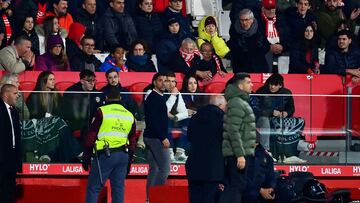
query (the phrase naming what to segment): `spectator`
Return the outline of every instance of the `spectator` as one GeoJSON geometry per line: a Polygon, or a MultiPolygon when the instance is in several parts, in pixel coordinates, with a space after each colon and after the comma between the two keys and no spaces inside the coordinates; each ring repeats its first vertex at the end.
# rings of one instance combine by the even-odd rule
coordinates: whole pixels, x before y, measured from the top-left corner
{"type": "MultiPolygon", "coordinates": [[[[339,24],[336,29],[336,33],[333,34],[330,39],[326,41],[325,53],[326,51],[330,51],[329,52],[336,50],[338,45],[337,46],[338,37],[337,33],[342,30],[351,30],[351,24],[350,22],[345,20],[341,20],[339,24]]],[[[355,44],[356,46],[356,43],[352,43],[355,44]]]]}
{"type": "Polygon", "coordinates": [[[52,0],[52,8],[54,8],[50,11],[46,12],[46,17],[51,16],[56,16],[54,17],[58,18],[59,24],[59,26],[63,28],[68,32],[69,32],[70,26],[73,22],[73,19],[70,13],[69,14],[67,10],[68,8],[68,1],[66,0],[52,0]]]}
{"type": "Polygon", "coordinates": [[[135,26],[133,20],[129,14],[124,13],[125,0],[110,0],[110,8],[107,9],[102,18],[102,22],[104,30],[103,36],[105,41],[106,50],[110,49],[111,47],[120,46],[126,49],[128,49],[133,41],[137,38],[137,34],[135,26]]]}
{"type": "Polygon", "coordinates": [[[128,72],[128,68],[126,64],[125,63],[126,59],[125,58],[125,51],[122,47],[118,46],[111,50],[110,54],[106,57],[104,63],[100,66],[100,70],[103,72],[105,72],[113,68],[114,69],[118,72],[128,72]]]}
{"type": "MultiPolygon", "coordinates": [[[[169,5],[169,1],[171,0],[155,0],[153,1],[154,7],[154,12],[162,13],[169,5]]],[[[186,10],[186,6],[183,6],[181,11],[183,16],[186,16],[187,15],[186,10]]]]}
{"type": "Polygon", "coordinates": [[[37,119],[45,117],[56,116],[61,116],[62,111],[61,106],[62,99],[60,93],[52,93],[48,92],[49,91],[57,91],[55,84],[55,76],[53,72],[49,71],[44,71],[39,74],[34,91],[47,91],[47,92],[43,92],[39,93],[32,92],[27,100],[26,105],[27,103],[30,113],[30,118],[35,118],[37,119]]]}
{"type": "Polygon", "coordinates": [[[134,21],[138,35],[138,38],[143,40],[148,44],[150,51],[150,53],[154,53],[155,51],[156,44],[159,42],[160,38],[163,33],[163,26],[160,17],[161,16],[157,13],[153,12],[153,0],[140,0],[139,5],[140,9],[135,13],[134,17],[134,21]]]}
{"type": "Polygon", "coordinates": [[[86,27],[86,30],[85,35],[90,36],[95,40],[95,48],[99,50],[103,49],[102,48],[102,28],[103,30],[100,20],[99,13],[97,11],[97,5],[96,0],[84,0],[83,4],[81,9],[80,7],[76,15],[74,21],[78,22],[82,24],[86,27]]]}
{"type": "Polygon", "coordinates": [[[170,172],[170,157],[169,148],[170,144],[168,138],[168,125],[167,127],[168,120],[168,116],[166,104],[166,100],[163,94],[165,90],[165,84],[166,76],[161,73],[157,73],[153,76],[152,83],[154,88],[149,95],[145,101],[144,106],[146,128],[145,128],[143,136],[144,138],[144,142],[148,151],[147,154],[147,160],[149,163],[150,167],[147,178],[146,189],[146,198],[148,202],[149,196],[149,191],[150,187],[157,185],[164,185],[170,172]]]}
{"type": "MultiPolygon", "coordinates": [[[[330,37],[336,33],[336,29],[341,20],[345,20],[346,19],[344,13],[338,5],[338,0],[325,0],[317,15],[317,19],[320,36],[321,41],[320,48],[324,48],[326,44],[326,41],[330,39],[330,37]]],[[[346,20],[350,21],[352,24],[352,29],[350,30],[354,30],[354,20],[358,17],[360,13],[360,9],[358,10],[354,9],[351,14],[349,19],[346,20]]]]}
{"type": "Polygon", "coordinates": [[[325,60],[325,68],[320,72],[325,73],[344,75],[342,76],[348,75],[351,77],[353,82],[360,82],[360,55],[358,50],[352,44],[352,36],[349,30],[341,30],[338,34],[338,46],[336,50],[326,53],[325,60]]]}
{"type": "Polygon", "coordinates": [[[242,74],[235,74],[227,83],[225,93],[225,97],[228,103],[227,109],[224,116],[222,152],[225,160],[225,169],[226,173],[225,180],[229,183],[225,187],[224,192],[221,198],[220,202],[241,202],[243,194],[246,189],[246,177],[248,162],[250,158],[254,155],[255,143],[256,136],[255,117],[252,109],[249,103],[249,95],[251,92],[253,85],[250,78],[250,75],[241,73],[242,74]]]}
{"type": "Polygon", "coordinates": [[[40,55],[39,46],[39,38],[34,28],[34,20],[32,16],[28,16],[24,18],[21,24],[22,29],[19,33],[19,35],[23,35],[28,37],[30,39],[31,43],[31,51],[36,55],[34,56],[38,56],[40,55]]]}
{"type": "Polygon", "coordinates": [[[184,5],[183,4],[183,0],[169,0],[169,5],[165,11],[162,14],[161,18],[163,23],[164,29],[165,30],[166,30],[168,25],[168,21],[173,18],[177,19],[178,22],[180,26],[180,33],[185,36],[190,38],[194,38],[192,37],[190,21],[187,17],[183,16],[181,12],[184,5]]]}
{"type": "Polygon", "coordinates": [[[316,17],[311,9],[311,0],[295,0],[296,2],[296,7],[291,7],[285,11],[285,20],[287,21],[287,25],[289,29],[289,36],[291,36],[291,44],[294,44],[299,43],[300,40],[303,39],[303,32],[304,28],[312,23],[317,30],[316,17]]]}
{"type": "Polygon", "coordinates": [[[270,137],[271,133],[270,128],[270,117],[281,117],[283,118],[288,117],[292,117],[295,111],[294,101],[292,96],[292,92],[288,89],[284,87],[284,79],[280,74],[274,73],[266,80],[265,84],[256,91],[256,94],[265,95],[263,96],[259,96],[260,117],[257,120],[257,127],[259,128],[260,138],[259,143],[268,151],[270,151],[270,137]],[[285,96],[269,96],[273,94],[280,94],[285,96]]]}
{"type": "Polygon", "coordinates": [[[184,39],[179,50],[173,57],[171,61],[170,69],[174,72],[178,72],[182,73],[186,75],[191,74],[196,74],[196,76],[202,79],[206,80],[210,80],[212,76],[210,71],[202,71],[198,70],[199,65],[200,61],[200,53],[198,49],[197,48],[196,44],[192,39],[188,38],[184,39]]]}
{"type": "Polygon", "coordinates": [[[204,99],[202,95],[195,95],[201,93],[198,81],[194,75],[186,75],[183,80],[181,92],[186,94],[182,94],[183,99],[185,103],[185,105],[188,110],[188,116],[190,117],[195,114],[197,110],[203,103],[204,99]]]}
{"type": "Polygon", "coordinates": [[[247,186],[243,194],[242,202],[272,202],[276,198],[275,194],[276,178],[274,170],[274,166],[272,157],[269,154],[261,145],[262,144],[257,144],[255,150],[255,156],[248,159],[247,166],[247,171],[246,178],[247,186]]]}
{"type": "Polygon", "coordinates": [[[57,18],[55,17],[49,16],[51,17],[46,17],[43,24],[41,25],[37,25],[35,28],[35,30],[39,38],[39,47],[40,55],[45,53],[47,49],[46,47],[46,43],[49,36],[52,35],[60,35],[63,41],[64,44],[65,42],[65,38],[67,37],[68,33],[66,30],[60,27],[59,28],[59,23],[57,18]]]}
{"type": "Polygon", "coordinates": [[[218,73],[221,77],[224,77],[227,72],[222,63],[221,59],[214,53],[214,49],[211,43],[207,42],[206,42],[202,44],[200,48],[200,51],[203,57],[200,62],[199,64],[198,71],[211,72],[207,74],[210,74],[212,78],[214,75],[218,73]]]}
{"type": "Polygon", "coordinates": [[[58,35],[50,35],[47,40],[47,52],[43,54],[36,58],[36,61],[35,70],[48,71],[70,71],[70,65],[64,50],[64,45],[62,40],[60,36],[58,35]]]}
{"type": "MultiPolygon", "coordinates": [[[[23,93],[19,93],[18,96],[15,107],[17,111],[18,111],[20,116],[20,120],[26,120],[30,118],[29,110],[24,100],[24,96],[23,93]]],[[[20,84],[19,82],[18,75],[13,73],[7,73],[3,75],[0,82],[0,90],[3,85],[8,84],[14,85],[17,88],[19,88],[20,84]]]]}
{"type": "Polygon", "coordinates": [[[85,36],[81,39],[80,46],[80,53],[71,58],[70,59],[71,70],[73,71],[77,71],[90,70],[94,72],[100,70],[101,62],[94,54],[95,43],[94,39],[90,36],[85,36]]]}
{"type": "Polygon", "coordinates": [[[158,66],[158,71],[161,72],[166,72],[170,70],[169,65],[171,64],[171,60],[180,48],[182,41],[186,38],[180,31],[180,25],[177,19],[175,18],[171,18],[168,22],[167,32],[162,36],[161,40],[158,44],[156,49],[156,53],[158,66]]]}
{"type": "Polygon", "coordinates": [[[203,43],[207,42],[211,43],[215,50],[216,55],[220,57],[221,58],[229,58],[230,53],[230,49],[229,48],[225,42],[218,34],[218,30],[216,21],[214,17],[210,16],[205,16],[200,22],[198,28],[198,33],[199,37],[197,40],[198,47],[200,47],[203,43]]]}
{"type": "Polygon", "coordinates": [[[85,33],[86,27],[80,23],[76,22],[72,23],[74,24],[71,24],[68,35],[65,41],[65,46],[67,47],[66,54],[70,61],[71,60],[75,57],[75,56],[80,54],[81,52],[80,46],[81,40],[85,33]]]}
{"type": "Polygon", "coordinates": [[[20,73],[24,71],[28,68],[33,66],[34,64],[35,56],[31,50],[31,43],[30,39],[25,36],[20,36],[15,39],[14,45],[10,45],[0,50],[0,70],[6,70],[7,72],[14,73],[20,73]]]}
{"type": "Polygon", "coordinates": [[[277,65],[277,58],[289,49],[288,42],[289,44],[287,29],[286,25],[281,15],[276,14],[276,0],[263,0],[263,4],[262,9],[261,16],[259,19],[259,27],[260,31],[265,35],[266,40],[270,45],[270,49],[265,56],[268,64],[268,68],[266,72],[275,72],[278,70],[273,70],[273,65],[277,65]]]}
{"type": "Polygon", "coordinates": [[[170,151],[170,161],[174,163],[174,162],[185,163],[187,157],[185,154],[185,150],[187,142],[187,138],[182,129],[187,126],[188,122],[188,111],[183,100],[182,95],[178,90],[176,86],[177,83],[175,74],[172,72],[168,72],[167,74],[165,86],[168,93],[165,97],[167,99],[166,103],[169,120],[169,124],[168,125],[169,129],[170,151]],[[180,130],[181,134],[178,138],[174,138],[172,134],[173,130],[180,130]]]}
{"type": "Polygon", "coordinates": [[[191,152],[186,163],[186,172],[189,184],[189,195],[190,203],[214,203],[218,201],[221,191],[219,186],[222,184],[224,176],[224,159],[222,155],[222,144],[223,122],[224,113],[226,106],[226,99],[222,96],[211,96],[209,105],[199,109],[198,113],[191,118],[189,123],[187,136],[191,144],[191,152]],[[205,168],[208,170],[203,170],[205,168]]]}
{"type": "Polygon", "coordinates": [[[149,52],[146,42],[139,40],[137,40],[132,43],[129,52],[127,56],[126,66],[129,68],[129,71],[140,72],[156,72],[156,69],[152,60],[151,59],[151,55],[149,52]]]}
{"type": "Polygon", "coordinates": [[[240,11],[244,9],[248,9],[251,10],[256,18],[260,17],[262,0],[240,0],[242,1],[236,0],[232,0],[232,4],[231,8],[230,15],[231,24],[233,24],[237,21],[239,17],[240,11]]]}
{"type": "Polygon", "coordinates": [[[257,73],[264,73],[268,72],[268,65],[265,56],[270,49],[270,45],[258,26],[258,22],[254,17],[254,15],[252,11],[248,9],[242,9],[240,13],[236,22],[231,25],[230,32],[230,41],[229,41],[232,57],[232,65],[234,73],[242,72],[257,73]]]}
{"type": "Polygon", "coordinates": [[[92,115],[90,115],[91,111],[89,110],[94,109],[98,106],[95,101],[96,95],[90,93],[97,91],[95,87],[96,77],[95,73],[89,70],[84,70],[79,73],[80,81],[71,86],[65,90],[64,95],[64,104],[67,108],[64,111],[63,115],[69,126],[74,135],[82,135],[79,137],[84,138],[85,135],[89,126],[89,122],[92,115]],[[83,93],[72,93],[73,91],[78,92],[85,92],[83,93]]]}
{"type": "Polygon", "coordinates": [[[19,3],[14,11],[14,16],[16,24],[16,27],[22,26],[23,19],[26,17],[30,16],[34,19],[34,23],[37,24],[41,24],[44,22],[46,9],[47,10],[49,7],[49,5],[47,0],[22,0],[17,2],[19,2],[19,3]]]}
{"type": "Polygon", "coordinates": [[[12,13],[12,10],[9,9],[9,6],[11,1],[6,1],[0,0],[0,45],[0,49],[1,49],[11,44],[11,43],[13,39],[13,34],[14,28],[15,28],[11,17],[12,13]]]}
{"type": "Polygon", "coordinates": [[[112,68],[107,71],[106,71],[105,75],[107,83],[107,85],[103,87],[100,91],[103,92],[103,95],[107,95],[111,90],[113,88],[114,88],[120,92],[121,96],[121,105],[122,105],[127,109],[132,112],[136,119],[140,120],[141,119],[141,115],[140,110],[129,92],[128,88],[122,87],[122,86],[119,80],[119,76],[118,71],[115,70],[117,69],[112,68]]]}
{"type": "Polygon", "coordinates": [[[319,66],[318,51],[318,42],[316,33],[316,29],[314,25],[310,24],[311,25],[306,26],[303,32],[303,38],[298,42],[293,45],[290,50],[290,60],[289,73],[308,74],[312,74],[314,73],[319,74],[320,72],[319,66]]]}

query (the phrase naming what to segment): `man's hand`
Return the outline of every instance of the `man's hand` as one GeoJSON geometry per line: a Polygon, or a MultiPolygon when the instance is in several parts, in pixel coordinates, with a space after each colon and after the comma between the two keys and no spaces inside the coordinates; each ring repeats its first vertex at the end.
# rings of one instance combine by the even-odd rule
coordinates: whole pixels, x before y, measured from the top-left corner
{"type": "Polygon", "coordinates": [[[360,77],[360,68],[356,68],[358,69],[346,69],[346,73],[352,75],[353,76],[360,77]]]}
{"type": "Polygon", "coordinates": [[[356,8],[352,10],[350,17],[351,20],[356,20],[356,19],[360,14],[360,8],[356,8]]]}
{"type": "Polygon", "coordinates": [[[283,49],[282,45],[278,44],[272,44],[274,45],[270,45],[270,51],[274,54],[281,54],[283,50],[283,49]]]}
{"type": "Polygon", "coordinates": [[[281,112],[277,110],[274,110],[273,112],[273,116],[276,117],[281,117],[281,112]]]}
{"type": "Polygon", "coordinates": [[[237,157],[237,167],[241,170],[245,168],[246,161],[244,157],[245,156],[239,156],[241,157],[237,157]]]}
{"type": "Polygon", "coordinates": [[[360,82],[360,77],[354,76],[352,77],[352,81],[355,85],[356,84],[360,82]]]}
{"type": "Polygon", "coordinates": [[[282,111],[284,112],[281,112],[281,116],[284,118],[285,118],[289,115],[288,114],[286,111],[282,111]]]}
{"type": "Polygon", "coordinates": [[[169,148],[170,147],[170,143],[168,139],[166,137],[162,142],[162,143],[164,147],[165,148],[169,148]]]}
{"type": "Polygon", "coordinates": [[[212,73],[209,71],[196,71],[196,76],[197,76],[204,80],[208,81],[212,79],[212,73]]]}
{"type": "Polygon", "coordinates": [[[275,195],[272,195],[273,191],[274,191],[273,188],[261,188],[260,191],[261,196],[265,199],[268,200],[273,200],[275,197],[275,195]]]}
{"type": "Polygon", "coordinates": [[[176,86],[171,90],[171,94],[175,96],[179,93],[179,91],[176,86]]]}

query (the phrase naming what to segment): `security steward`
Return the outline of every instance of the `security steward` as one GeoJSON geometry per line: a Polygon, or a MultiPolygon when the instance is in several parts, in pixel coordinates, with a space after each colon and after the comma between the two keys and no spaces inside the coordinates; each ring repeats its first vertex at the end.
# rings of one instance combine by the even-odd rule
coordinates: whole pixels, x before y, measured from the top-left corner
{"type": "Polygon", "coordinates": [[[112,202],[123,203],[124,201],[124,183],[127,172],[129,157],[129,153],[132,154],[136,145],[136,139],[135,135],[136,129],[135,119],[132,113],[123,107],[120,103],[120,94],[118,90],[114,89],[109,91],[106,97],[106,105],[99,107],[95,114],[85,140],[85,147],[83,161],[83,168],[87,171],[90,164],[91,158],[94,155],[91,165],[92,166],[89,175],[86,196],[86,203],[96,203],[99,194],[107,179],[110,179],[112,198],[112,202]]]}

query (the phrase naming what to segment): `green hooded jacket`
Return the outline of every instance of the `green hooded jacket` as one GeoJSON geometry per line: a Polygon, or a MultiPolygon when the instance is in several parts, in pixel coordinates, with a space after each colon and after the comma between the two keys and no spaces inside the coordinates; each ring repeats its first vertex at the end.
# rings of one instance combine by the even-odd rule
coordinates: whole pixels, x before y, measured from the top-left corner
{"type": "Polygon", "coordinates": [[[224,157],[229,156],[233,156],[237,157],[249,155],[253,155],[255,147],[256,135],[255,116],[251,107],[249,104],[249,94],[241,90],[235,85],[229,84],[225,91],[225,97],[228,103],[227,109],[224,116],[224,120],[223,129],[224,127],[222,149],[224,157]]]}

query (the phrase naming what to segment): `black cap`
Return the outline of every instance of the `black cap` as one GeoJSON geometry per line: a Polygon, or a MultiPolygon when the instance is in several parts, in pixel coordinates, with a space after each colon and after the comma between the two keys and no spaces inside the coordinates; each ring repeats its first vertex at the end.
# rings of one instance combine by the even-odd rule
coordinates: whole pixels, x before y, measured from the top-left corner
{"type": "Polygon", "coordinates": [[[167,23],[168,27],[169,26],[175,23],[179,23],[178,19],[176,18],[170,18],[167,23]]]}

